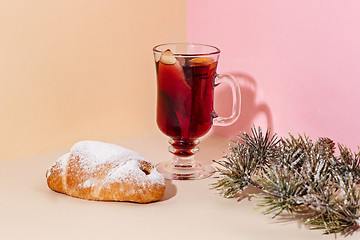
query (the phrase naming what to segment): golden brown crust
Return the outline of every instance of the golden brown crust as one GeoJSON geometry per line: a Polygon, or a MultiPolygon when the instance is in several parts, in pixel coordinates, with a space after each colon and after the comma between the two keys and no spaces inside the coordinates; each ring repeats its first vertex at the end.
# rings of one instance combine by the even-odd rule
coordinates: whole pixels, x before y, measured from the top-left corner
{"type": "Polygon", "coordinates": [[[165,186],[163,179],[159,179],[159,174],[156,169],[152,164],[141,159],[137,160],[139,170],[138,170],[139,175],[130,174],[121,175],[121,177],[113,178],[113,172],[126,164],[119,162],[112,162],[99,164],[96,169],[91,171],[83,166],[84,159],[80,160],[79,156],[74,155],[70,153],[59,159],[47,172],[47,183],[49,188],[57,192],[63,193],[74,197],[91,200],[110,201],[126,201],[142,203],[146,203],[160,200],[164,194],[165,186]]]}

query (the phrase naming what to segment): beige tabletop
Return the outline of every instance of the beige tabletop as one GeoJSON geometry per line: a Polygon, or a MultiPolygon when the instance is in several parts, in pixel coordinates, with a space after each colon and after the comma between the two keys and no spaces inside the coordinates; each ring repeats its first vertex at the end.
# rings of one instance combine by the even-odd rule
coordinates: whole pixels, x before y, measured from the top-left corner
{"type": "MultiPolygon", "coordinates": [[[[252,199],[245,199],[241,201],[234,199],[224,199],[215,191],[209,189],[209,184],[216,182],[215,178],[193,181],[168,181],[164,198],[158,202],[147,204],[137,204],[125,202],[100,202],[77,199],[51,191],[47,186],[45,176],[45,171],[56,159],[67,151],[51,153],[24,159],[0,162],[0,239],[4,240],[19,239],[116,239],[255,239],[307,239],[335,239],[334,235],[328,236],[321,235],[321,231],[309,231],[300,221],[278,220],[261,214],[261,210],[256,210],[256,201],[252,199]]],[[[154,163],[170,158],[167,148],[167,138],[159,134],[122,140],[115,143],[141,153],[154,163]]],[[[199,161],[211,163],[212,159],[220,159],[228,150],[228,140],[213,136],[208,136],[201,140],[198,157],[199,161]]],[[[357,232],[346,239],[360,239],[360,234],[357,232]]]]}

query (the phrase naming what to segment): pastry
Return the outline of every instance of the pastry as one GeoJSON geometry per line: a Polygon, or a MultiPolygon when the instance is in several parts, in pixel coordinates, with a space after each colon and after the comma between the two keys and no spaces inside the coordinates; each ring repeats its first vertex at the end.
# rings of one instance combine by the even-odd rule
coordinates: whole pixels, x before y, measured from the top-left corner
{"type": "Polygon", "coordinates": [[[114,144],[95,141],[82,141],[77,143],[71,148],[70,152],[60,157],[46,172],[47,183],[49,188],[57,192],[63,193],[74,197],[91,200],[110,201],[126,201],[142,203],[152,202],[161,199],[164,194],[165,188],[165,182],[164,178],[157,170],[153,164],[140,154],[114,144]]]}

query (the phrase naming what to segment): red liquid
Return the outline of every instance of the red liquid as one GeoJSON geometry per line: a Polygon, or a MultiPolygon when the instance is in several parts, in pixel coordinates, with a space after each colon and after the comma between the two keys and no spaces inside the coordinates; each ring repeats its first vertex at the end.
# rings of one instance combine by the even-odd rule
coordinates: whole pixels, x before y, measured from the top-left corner
{"type": "Polygon", "coordinates": [[[179,62],[172,64],[165,64],[161,62],[156,62],[158,83],[157,122],[158,126],[162,132],[174,140],[172,145],[175,149],[174,154],[181,156],[187,156],[192,155],[191,149],[195,147],[194,140],[206,134],[210,129],[212,125],[213,111],[213,100],[214,90],[213,81],[216,70],[217,62],[207,59],[211,61],[195,62],[191,63],[192,60],[186,62],[185,66],[181,66],[179,62]]]}

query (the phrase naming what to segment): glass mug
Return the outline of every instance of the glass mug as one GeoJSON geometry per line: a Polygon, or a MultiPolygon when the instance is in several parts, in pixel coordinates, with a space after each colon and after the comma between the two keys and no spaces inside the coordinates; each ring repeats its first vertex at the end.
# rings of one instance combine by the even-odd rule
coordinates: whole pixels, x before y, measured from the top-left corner
{"type": "Polygon", "coordinates": [[[239,84],[236,78],[229,74],[219,75],[216,71],[220,50],[216,47],[202,44],[184,43],[170,43],[168,44],[161,44],[154,47],[153,51],[156,64],[157,80],[157,124],[162,133],[170,137],[169,144],[170,142],[169,150],[173,155],[173,159],[169,161],[159,163],[157,166],[159,172],[163,174],[166,179],[178,180],[201,179],[210,176],[214,171],[213,167],[199,164],[195,161],[194,154],[199,151],[199,138],[208,133],[212,125],[225,126],[230,125],[236,121],[240,114],[240,106],[241,94],[239,84]],[[220,117],[215,113],[213,108],[214,96],[214,87],[223,82],[229,84],[232,90],[233,100],[232,113],[230,117],[220,117]]]}

